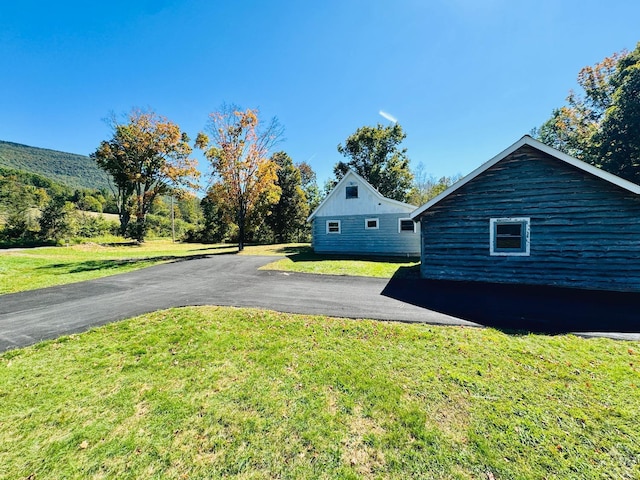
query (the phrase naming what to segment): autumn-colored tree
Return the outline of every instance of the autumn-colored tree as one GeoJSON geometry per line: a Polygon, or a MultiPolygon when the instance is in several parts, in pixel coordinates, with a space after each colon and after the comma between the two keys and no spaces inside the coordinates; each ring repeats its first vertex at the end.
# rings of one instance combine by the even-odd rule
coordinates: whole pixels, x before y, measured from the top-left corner
{"type": "Polygon", "coordinates": [[[553,111],[551,118],[533,133],[539,140],[564,152],[636,183],[640,183],[640,42],[633,52],[622,51],[606,58],[593,66],[584,67],[580,72],[577,81],[583,92],[579,93],[571,91],[567,99],[567,104],[553,111]]]}
{"type": "Polygon", "coordinates": [[[346,173],[351,168],[366,180],[385,197],[405,202],[411,188],[412,174],[409,168],[409,159],[406,154],[406,148],[401,149],[399,145],[407,137],[402,128],[398,123],[385,127],[380,124],[374,127],[365,126],[360,128],[346,140],[344,145],[338,145],[338,152],[350,159],[348,162],[338,162],[334,167],[334,174],[339,181],[346,173]]]}
{"type": "Polygon", "coordinates": [[[287,243],[300,240],[306,224],[306,219],[309,213],[307,200],[301,184],[301,172],[293,163],[292,159],[284,152],[277,152],[270,159],[278,166],[276,183],[281,191],[279,201],[271,206],[271,213],[267,218],[267,222],[273,234],[276,243],[287,243]]]}
{"type": "Polygon", "coordinates": [[[144,240],[146,229],[146,216],[155,198],[159,195],[178,192],[181,188],[197,188],[196,181],[199,175],[195,161],[189,157],[192,151],[187,135],[181,131],[178,125],[155,113],[134,109],[127,117],[126,123],[119,123],[113,116],[111,120],[113,135],[110,140],[101,142],[100,146],[91,156],[101,168],[111,175],[115,186],[114,193],[117,199],[121,233],[140,241],[144,240]],[[134,227],[130,228],[131,217],[137,218],[134,227]]]}
{"type": "Polygon", "coordinates": [[[283,130],[275,117],[263,128],[259,119],[257,110],[248,109],[244,111],[234,105],[223,105],[219,112],[211,113],[206,130],[209,134],[201,133],[197,137],[196,146],[204,150],[205,156],[211,164],[215,198],[222,202],[231,215],[238,228],[238,245],[239,251],[243,250],[249,225],[255,208],[262,203],[274,204],[278,201],[280,190],[275,183],[277,176],[277,165],[268,157],[269,151],[282,137],[283,130]]]}

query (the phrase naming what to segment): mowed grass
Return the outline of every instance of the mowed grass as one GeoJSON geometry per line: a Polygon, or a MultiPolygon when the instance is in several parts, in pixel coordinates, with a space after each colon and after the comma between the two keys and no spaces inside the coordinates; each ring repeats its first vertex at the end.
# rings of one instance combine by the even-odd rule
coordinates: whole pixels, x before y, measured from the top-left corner
{"type": "Polygon", "coordinates": [[[174,243],[169,240],[151,240],[141,244],[133,242],[120,241],[108,244],[90,243],[60,247],[51,247],[0,251],[0,294],[17,292],[99,278],[114,274],[127,272],[162,263],[184,259],[188,257],[200,257],[206,255],[237,252],[237,247],[230,245],[222,245],[174,243]]]}
{"type": "MultiPolygon", "coordinates": [[[[25,249],[0,250],[0,294],[11,293],[99,278],[135,270],[167,262],[212,255],[237,253],[237,246],[232,244],[216,244],[176,243],[166,240],[150,240],[140,244],[122,240],[109,243],[90,243],[60,247],[52,247],[25,249]]],[[[343,258],[315,255],[308,244],[287,244],[283,245],[248,246],[243,250],[242,255],[286,256],[264,268],[299,272],[344,275],[360,275],[390,278],[400,269],[417,265],[404,259],[360,258],[343,258]]]]}
{"type": "MultiPolygon", "coordinates": [[[[314,253],[309,244],[284,245],[268,246],[264,247],[265,254],[285,255],[286,258],[273,262],[261,268],[262,269],[287,271],[305,273],[339,275],[364,276],[384,278],[390,278],[396,275],[409,276],[419,276],[419,258],[409,257],[346,256],[340,255],[321,255],[314,253]]],[[[249,250],[249,254],[255,254],[253,250],[249,250]]],[[[255,249],[260,247],[251,247],[255,249]]]]}
{"type": "Polygon", "coordinates": [[[196,307],[162,311],[0,355],[0,478],[73,478],[293,478],[563,479],[640,478],[640,371],[638,367],[640,343],[598,339],[584,339],[573,336],[509,335],[495,330],[386,323],[283,314],[247,309],[196,307]]]}

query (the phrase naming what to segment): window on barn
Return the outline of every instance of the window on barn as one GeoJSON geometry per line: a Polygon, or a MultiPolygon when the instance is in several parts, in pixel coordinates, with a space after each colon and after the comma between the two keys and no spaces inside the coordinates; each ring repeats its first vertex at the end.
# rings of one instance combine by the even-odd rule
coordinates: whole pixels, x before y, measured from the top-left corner
{"type": "Polygon", "coordinates": [[[346,189],[346,199],[358,198],[358,187],[357,185],[355,186],[347,186],[346,189]]]}
{"type": "Polygon", "coordinates": [[[530,248],[530,218],[492,218],[490,221],[490,255],[501,256],[529,256],[530,248]]]}
{"type": "Polygon", "coordinates": [[[378,229],[379,227],[378,218],[369,218],[365,219],[365,229],[378,229]]]}
{"type": "Polygon", "coordinates": [[[329,234],[340,234],[341,232],[341,221],[339,220],[328,220],[326,223],[326,233],[329,234]]]}
{"type": "Polygon", "coordinates": [[[415,233],[415,223],[413,220],[405,218],[401,218],[400,220],[399,218],[399,232],[402,233],[415,233]]]}

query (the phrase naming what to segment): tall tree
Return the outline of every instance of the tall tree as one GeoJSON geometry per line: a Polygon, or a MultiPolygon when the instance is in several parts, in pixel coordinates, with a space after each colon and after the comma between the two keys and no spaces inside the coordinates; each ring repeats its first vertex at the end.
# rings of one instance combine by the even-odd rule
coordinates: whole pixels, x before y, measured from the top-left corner
{"type": "Polygon", "coordinates": [[[207,130],[211,137],[204,133],[199,133],[195,145],[203,150],[212,167],[216,198],[220,199],[231,213],[238,228],[238,250],[243,251],[247,231],[254,209],[262,202],[266,201],[271,204],[277,202],[280,194],[279,189],[275,183],[277,176],[277,165],[268,158],[269,150],[282,139],[283,130],[275,117],[262,128],[257,110],[248,109],[244,111],[233,105],[223,105],[219,112],[210,113],[207,130]]]}
{"type": "Polygon", "coordinates": [[[603,168],[608,171],[640,185],[640,42],[636,49],[618,62],[615,74],[611,76],[610,84],[613,91],[611,98],[611,103],[604,114],[600,129],[594,137],[599,159],[603,168]]]}
{"type": "Polygon", "coordinates": [[[280,198],[271,208],[271,213],[267,218],[267,223],[271,229],[276,243],[287,243],[299,240],[304,229],[309,211],[306,196],[302,188],[300,170],[294,165],[292,160],[285,152],[281,151],[274,154],[271,159],[278,167],[276,184],[281,190],[280,198]]]}
{"type": "Polygon", "coordinates": [[[306,197],[309,213],[313,212],[321,202],[321,195],[317,183],[317,177],[315,172],[309,164],[303,161],[295,165],[300,172],[301,178],[301,187],[306,197]]]}
{"type": "Polygon", "coordinates": [[[458,174],[451,176],[445,176],[437,178],[427,173],[424,164],[420,161],[414,172],[414,179],[412,188],[407,202],[413,205],[419,206],[427,202],[441,193],[454,183],[460,179],[462,175],[458,174]]]}
{"type": "Polygon", "coordinates": [[[146,230],[146,216],[157,195],[167,194],[184,187],[197,188],[195,181],[199,175],[195,161],[189,157],[192,150],[187,135],[181,131],[178,125],[154,113],[134,109],[127,117],[127,123],[119,123],[115,118],[111,119],[113,135],[110,140],[102,142],[96,151],[91,155],[100,167],[112,176],[116,189],[114,193],[117,198],[119,216],[122,234],[143,242],[146,230]],[[128,228],[133,215],[136,219],[134,228],[128,228]]]}
{"type": "Polygon", "coordinates": [[[406,148],[400,148],[400,144],[407,137],[398,123],[385,127],[379,123],[376,127],[365,126],[360,128],[346,140],[344,145],[340,144],[337,148],[340,153],[350,160],[346,162],[338,162],[334,167],[334,174],[339,181],[350,168],[364,178],[384,196],[401,201],[405,201],[410,191],[413,177],[409,167],[409,159],[406,154],[406,148]]]}
{"type": "Polygon", "coordinates": [[[632,53],[625,51],[616,53],[593,66],[584,67],[580,72],[577,79],[582,91],[581,93],[571,92],[567,98],[567,104],[553,111],[551,118],[532,133],[543,142],[573,156],[634,182],[640,183],[640,42],[632,53]]]}

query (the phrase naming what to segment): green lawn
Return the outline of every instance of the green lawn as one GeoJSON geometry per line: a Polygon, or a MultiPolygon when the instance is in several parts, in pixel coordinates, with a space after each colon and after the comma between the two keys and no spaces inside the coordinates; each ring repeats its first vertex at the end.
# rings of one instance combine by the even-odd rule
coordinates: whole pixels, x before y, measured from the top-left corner
{"type": "MultiPolygon", "coordinates": [[[[324,255],[315,254],[309,244],[293,244],[289,245],[263,246],[265,254],[272,254],[285,255],[285,258],[266,265],[261,269],[278,270],[306,273],[340,275],[363,276],[386,278],[390,278],[397,274],[418,276],[419,272],[419,258],[409,257],[392,257],[324,255]]],[[[249,249],[249,253],[253,254],[258,251],[249,249]]],[[[261,247],[251,247],[257,249],[261,247]]]]}
{"type": "MultiPolygon", "coordinates": [[[[99,278],[142,268],[183,258],[237,252],[237,246],[226,244],[205,244],[173,243],[169,240],[150,240],[140,245],[133,242],[120,241],[109,244],[91,243],[58,247],[9,250],[0,250],[0,294],[11,293],[99,278]]],[[[264,268],[301,272],[346,275],[360,275],[390,278],[401,268],[416,265],[405,260],[372,258],[368,259],[341,258],[315,255],[307,244],[289,244],[285,245],[247,246],[242,255],[274,255],[287,257],[264,268]]]]}
{"type": "Polygon", "coordinates": [[[203,307],[163,311],[0,355],[0,478],[169,478],[296,478],[561,479],[640,478],[640,396],[639,343],[579,338],[574,336],[508,335],[495,330],[386,323],[283,314],[247,309],[203,307]]]}

